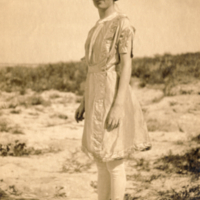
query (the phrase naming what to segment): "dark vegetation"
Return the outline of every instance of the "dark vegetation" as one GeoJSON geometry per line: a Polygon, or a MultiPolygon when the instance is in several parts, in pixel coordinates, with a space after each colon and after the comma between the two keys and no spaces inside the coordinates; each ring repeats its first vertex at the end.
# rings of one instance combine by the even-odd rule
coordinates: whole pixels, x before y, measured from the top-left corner
{"type": "Polygon", "coordinates": [[[66,159],[65,163],[63,164],[62,171],[60,172],[65,173],[79,173],[84,172],[90,169],[92,165],[93,164],[95,163],[91,160],[89,159],[88,158],[86,162],[85,159],[80,149],[77,149],[73,152],[71,152],[70,157],[66,159]]]}
{"type": "Polygon", "coordinates": [[[39,65],[36,67],[32,67],[20,66],[20,65],[12,67],[2,67],[0,70],[0,86],[2,90],[7,92],[18,91],[22,94],[24,94],[28,88],[34,90],[32,91],[40,92],[51,89],[55,89],[61,91],[65,91],[74,92],[80,94],[84,91],[81,87],[81,83],[85,82],[86,74],[86,67],[83,63],[77,62],[70,62],[68,63],[61,63],[49,64],[39,65]]]}
{"type": "Polygon", "coordinates": [[[10,156],[17,157],[33,155],[41,155],[49,153],[56,153],[62,150],[58,149],[54,149],[53,147],[50,147],[46,149],[36,149],[33,147],[27,147],[26,143],[22,141],[16,140],[16,141],[3,145],[4,144],[0,144],[0,156],[10,156]]]}
{"type": "Polygon", "coordinates": [[[160,196],[164,196],[159,199],[160,200],[199,200],[200,198],[200,187],[199,185],[195,186],[191,186],[187,185],[187,186],[182,187],[182,190],[178,192],[172,189],[168,191],[164,192],[159,192],[160,196]]]}
{"type": "MultiPolygon", "coordinates": [[[[199,138],[200,135],[191,139],[191,141],[196,142],[197,146],[190,149],[180,154],[175,154],[171,151],[167,154],[153,161],[146,160],[142,159],[134,159],[129,163],[130,167],[137,169],[137,173],[127,175],[127,181],[140,182],[143,188],[149,189],[155,180],[162,180],[161,184],[168,180],[175,178],[181,178],[188,177],[192,182],[185,182],[185,184],[178,189],[173,188],[174,186],[173,184],[170,189],[162,190],[159,187],[155,192],[158,200],[200,200],[200,187],[199,183],[200,173],[200,155],[199,138]]],[[[126,200],[143,199],[136,191],[132,194],[126,194],[126,200]]]]}
{"type": "MultiPolygon", "coordinates": [[[[12,197],[2,190],[0,188],[0,200],[38,200],[40,199],[30,198],[18,198],[12,197]]],[[[9,193],[13,196],[19,196],[20,194],[17,190],[14,185],[10,186],[9,187],[9,193]]],[[[4,181],[2,180],[0,180],[0,181],[4,181]]]]}
{"type": "Polygon", "coordinates": [[[155,164],[155,168],[166,172],[167,173],[175,173],[184,175],[185,174],[192,175],[196,178],[198,179],[200,176],[200,147],[198,147],[193,149],[192,149],[184,154],[182,155],[176,154],[178,155],[173,155],[170,151],[169,155],[164,156],[158,159],[155,164]]]}
{"type": "Polygon", "coordinates": [[[166,78],[171,76],[171,77],[175,76],[179,79],[178,80],[183,82],[184,83],[188,83],[186,82],[190,80],[188,78],[194,77],[195,78],[199,78],[200,76],[200,52],[196,53],[190,53],[177,55],[165,54],[163,56],[157,55],[154,57],[150,58],[146,57],[142,58],[137,58],[133,59],[133,67],[132,76],[136,76],[141,78],[150,84],[155,84],[163,83],[166,78]],[[186,80],[184,79],[188,77],[186,80]]]}
{"type": "Polygon", "coordinates": [[[163,56],[157,55],[155,57],[151,58],[146,57],[144,58],[139,58],[133,59],[132,77],[133,76],[139,77],[142,81],[140,86],[143,87],[147,84],[153,85],[156,84],[162,84],[164,85],[163,89],[166,96],[170,96],[171,94],[171,89],[177,85],[180,84],[186,84],[191,83],[195,80],[199,79],[200,77],[200,52],[196,53],[190,53],[177,55],[165,54],[163,56]]]}
{"type": "MultiPolygon", "coordinates": [[[[70,62],[66,63],[60,62],[61,63],[39,65],[36,67],[17,66],[11,67],[2,67],[0,70],[0,86],[3,91],[11,92],[14,91],[20,91],[21,94],[24,94],[28,88],[32,89],[34,91],[41,92],[45,90],[54,89],[61,91],[65,91],[74,92],[78,94],[82,94],[84,90],[84,84],[86,77],[87,69],[86,65],[82,62],[70,62]]],[[[141,87],[143,87],[147,84],[164,84],[164,91],[165,95],[169,95],[171,88],[179,83],[186,84],[200,78],[200,52],[197,53],[191,53],[176,55],[167,54],[161,55],[157,55],[153,57],[134,58],[132,62],[132,76],[138,77],[142,80],[141,87]]]]}

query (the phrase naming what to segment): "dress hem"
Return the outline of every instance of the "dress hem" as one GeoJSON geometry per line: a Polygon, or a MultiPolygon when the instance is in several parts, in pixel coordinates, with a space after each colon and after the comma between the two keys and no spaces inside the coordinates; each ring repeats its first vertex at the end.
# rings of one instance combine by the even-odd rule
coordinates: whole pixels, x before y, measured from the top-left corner
{"type": "Polygon", "coordinates": [[[112,153],[102,156],[96,156],[87,149],[86,147],[82,146],[81,145],[81,149],[90,159],[95,161],[96,160],[103,162],[107,162],[115,160],[125,159],[129,159],[133,158],[133,155],[135,152],[144,151],[150,150],[152,147],[153,146],[149,143],[141,143],[143,144],[134,145],[124,150],[116,152],[117,153],[111,154],[112,153]]]}

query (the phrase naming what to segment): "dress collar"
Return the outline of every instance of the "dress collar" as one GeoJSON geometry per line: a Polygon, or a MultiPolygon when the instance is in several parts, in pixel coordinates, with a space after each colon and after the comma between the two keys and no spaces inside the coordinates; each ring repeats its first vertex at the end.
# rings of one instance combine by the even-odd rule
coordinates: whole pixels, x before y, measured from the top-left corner
{"type": "Polygon", "coordinates": [[[99,19],[96,24],[100,24],[106,21],[112,20],[112,19],[118,15],[118,14],[119,13],[115,12],[110,15],[102,19],[99,19]]]}

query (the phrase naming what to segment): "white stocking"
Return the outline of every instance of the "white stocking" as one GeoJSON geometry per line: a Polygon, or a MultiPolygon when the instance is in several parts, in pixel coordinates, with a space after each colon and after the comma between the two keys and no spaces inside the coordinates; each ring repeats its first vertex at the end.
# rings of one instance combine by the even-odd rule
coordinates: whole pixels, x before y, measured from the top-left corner
{"type": "Polygon", "coordinates": [[[111,200],[123,200],[124,198],[125,191],[126,185],[126,176],[124,162],[123,160],[113,160],[115,161],[105,162],[95,162],[97,163],[98,173],[98,200],[110,200],[110,196],[111,198],[111,200]]]}

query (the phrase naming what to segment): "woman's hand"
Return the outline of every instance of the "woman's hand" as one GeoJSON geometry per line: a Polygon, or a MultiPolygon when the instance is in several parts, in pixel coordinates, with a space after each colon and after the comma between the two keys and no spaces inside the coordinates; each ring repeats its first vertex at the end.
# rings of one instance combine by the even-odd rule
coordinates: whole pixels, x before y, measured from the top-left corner
{"type": "Polygon", "coordinates": [[[79,106],[76,110],[75,115],[75,119],[77,123],[80,121],[82,121],[84,119],[84,115],[83,117],[85,111],[84,100],[82,100],[81,104],[79,106]]]}
{"type": "Polygon", "coordinates": [[[106,128],[108,131],[112,131],[114,129],[118,127],[124,114],[123,105],[115,104],[114,104],[109,113],[106,121],[106,128]]]}

